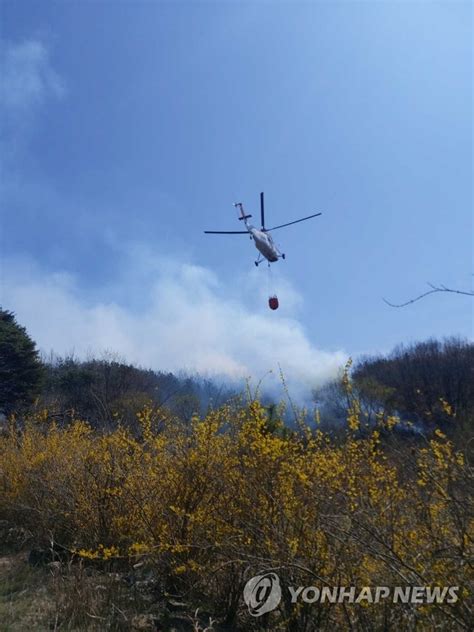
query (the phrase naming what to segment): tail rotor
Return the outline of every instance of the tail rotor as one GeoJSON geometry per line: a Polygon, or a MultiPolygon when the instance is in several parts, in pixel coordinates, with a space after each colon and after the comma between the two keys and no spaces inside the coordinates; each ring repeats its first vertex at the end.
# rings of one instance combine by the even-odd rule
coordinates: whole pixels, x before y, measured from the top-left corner
{"type": "Polygon", "coordinates": [[[239,220],[243,220],[245,221],[253,216],[250,214],[246,214],[244,210],[243,205],[242,203],[234,203],[234,207],[238,208],[240,212],[239,220]]]}

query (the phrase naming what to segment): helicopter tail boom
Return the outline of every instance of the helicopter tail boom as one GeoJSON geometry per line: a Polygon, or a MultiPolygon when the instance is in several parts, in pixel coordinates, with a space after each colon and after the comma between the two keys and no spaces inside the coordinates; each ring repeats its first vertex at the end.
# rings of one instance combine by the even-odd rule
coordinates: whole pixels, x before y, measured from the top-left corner
{"type": "Polygon", "coordinates": [[[245,221],[253,216],[250,214],[246,214],[243,208],[243,204],[241,203],[235,203],[234,206],[238,208],[239,208],[240,212],[239,220],[243,220],[245,221]]]}

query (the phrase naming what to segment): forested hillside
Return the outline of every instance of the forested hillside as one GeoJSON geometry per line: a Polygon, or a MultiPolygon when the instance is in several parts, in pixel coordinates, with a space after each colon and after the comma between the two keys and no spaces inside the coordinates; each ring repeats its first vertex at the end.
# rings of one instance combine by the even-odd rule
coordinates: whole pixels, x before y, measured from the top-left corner
{"type": "Polygon", "coordinates": [[[0,522],[4,555],[0,573],[0,629],[131,630],[273,630],[307,632],[338,629],[469,630],[473,619],[473,515],[472,384],[465,376],[472,368],[472,345],[458,340],[424,343],[396,351],[388,358],[365,359],[344,370],[339,381],[327,386],[318,399],[319,412],[309,425],[307,416],[295,408],[292,428],[283,423],[283,406],[265,407],[249,394],[227,398],[210,383],[139,369],[112,359],[80,362],[71,358],[45,363],[38,372],[38,357],[26,332],[17,325],[20,344],[12,333],[13,317],[6,317],[0,335],[0,349],[7,349],[2,366],[11,388],[3,390],[5,418],[0,439],[0,522]],[[440,590],[444,597],[412,602],[358,600],[294,601],[284,592],[277,609],[252,617],[241,596],[250,578],[269,571],[277,574],[282,586],[310,586],[313,591],[382,587],[387,592],[421,587],[421,592],[440,590]],[[23,391],[29,395],[15,413],[13,402],[20,390],[12,387],[30,364],[36,370],[23,391]],[[336,426],[324,420],[323,398],[338,413],[336,426]]]}

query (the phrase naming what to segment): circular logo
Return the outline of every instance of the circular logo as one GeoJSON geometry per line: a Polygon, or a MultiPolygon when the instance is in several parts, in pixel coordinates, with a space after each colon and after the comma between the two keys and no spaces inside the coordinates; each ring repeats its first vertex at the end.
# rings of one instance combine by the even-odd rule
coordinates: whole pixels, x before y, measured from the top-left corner
{"type": "Polygon", "coordinates": [[[474,464],[474,438],[471,437],[467,442],[467,443],[464,449],[465,454],[467,462],[469,466],[473,466],[474,464]]]}
{"type": "Polygon", "coordinates": [[[273,571],[265,574],[252,577],[246,584],[244,590],[244,600],[248,607],[250,615],[257,617],[273,610],[277,607],[281,599],[281,588],[278,576],[273,571]]]}

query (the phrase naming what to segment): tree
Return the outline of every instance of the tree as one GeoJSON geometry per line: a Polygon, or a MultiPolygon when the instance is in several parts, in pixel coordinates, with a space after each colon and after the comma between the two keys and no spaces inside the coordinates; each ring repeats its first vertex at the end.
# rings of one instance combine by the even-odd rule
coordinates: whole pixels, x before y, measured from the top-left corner
{"type": "Polygon", "coordinates": [[[43,366],[40,360],[38,351],[34,342],[27,333],[25,328],[18,324],[13,313],[0,308],[0,413],[9,414],[30,404],[39,392],[43,376],[43,366]]]}
{"type": "Polygon", "coordinates": [[[397,304],[390,302],[384,298],[384,302],[389,306],[398,308],[408,306],[406,305],[412,304],[422,299],[427,296],[432,294],[441,292],[446,293],[450,293],[467,296],[474,297],[474,291],[466,291],[449,288],[444,285],[437,286],[430,283],[428,284],[432,289],[414,298],[399,304],[397,304]]]}
{"type": "Polygon", "coordinates": [[[61,358],[53,355],[45,363],[45,376],[41,396],[41,405],[54,413],[58,422],[65,423],[71,419],[71,413],[97,427],[114,427],[118,419],[131,429],[137,425],[137,413],[143,409],[145,405],[151,405],[157,409],[166,410],[183,421],[189,421],[194,413],[202,413],[208,409],[212,409],[231,398],[235,394],[229,388],[218,386],[211,381],[196,374],[191,376],[181,375],[137,367],[126,363],[113,354],[108,353],[99,359],[81,360],[72,356],[61,358]]]}
{"type": "Polygon", "coordinates": [[[406,346],[399,346],[388,356],[371,357],[360,360],[353,371],[353,379],[363,397],[373,396],[375,384],[385,388],[385,392],[380,390],[380,401],[384,409],[390,412],[397,412],[413,421],[423,421],[429,424],[452,423],[456,420],[456,425],[471,418],[474,411],[474,344],[458,338],[448,338],[443,341],[431,340],[406,346]]]}

